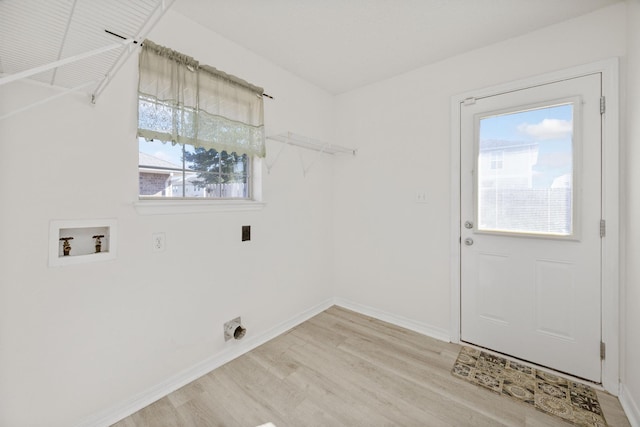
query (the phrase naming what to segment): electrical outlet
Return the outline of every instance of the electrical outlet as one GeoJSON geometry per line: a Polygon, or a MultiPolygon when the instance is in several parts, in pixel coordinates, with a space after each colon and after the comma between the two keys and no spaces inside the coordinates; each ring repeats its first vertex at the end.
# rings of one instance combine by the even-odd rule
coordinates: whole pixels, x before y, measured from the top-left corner
{"type": "Polygon", "coordinates": [[[249,226],[242,226],[242,241],[250,241],[251,239],[251,227],[249,226]]]}
{"type": "Polygon", "coordinates": [[[416,193],[416,197],[415,202],[418,203],[428,203],[427,200],[427,192],[423,190],[417,190],[416,193]]]}
{"type": "Polygon", "coordinates": [[[165,250],[166,246],[166,244],[165,233],[159,232],[157,233],[153,233],[152,236],[152,244],[153,252],[161,252],[165,250]]]}

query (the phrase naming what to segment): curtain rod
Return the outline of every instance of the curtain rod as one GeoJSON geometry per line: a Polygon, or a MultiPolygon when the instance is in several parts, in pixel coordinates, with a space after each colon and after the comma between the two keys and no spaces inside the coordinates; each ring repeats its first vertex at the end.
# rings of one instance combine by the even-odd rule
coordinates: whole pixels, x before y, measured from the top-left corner
{"type": "MultiPolygon", "coordinates": [[[[127,38],[121,35],[114,32],[110,31],[106,29],[104,29],[105,32],[109,34],[114,36],[123,40],[127,40],[127,38]]],[[[133,43],[135,44],[139,44],[137,43],[139,42],[134,40],[133,43]]]]}

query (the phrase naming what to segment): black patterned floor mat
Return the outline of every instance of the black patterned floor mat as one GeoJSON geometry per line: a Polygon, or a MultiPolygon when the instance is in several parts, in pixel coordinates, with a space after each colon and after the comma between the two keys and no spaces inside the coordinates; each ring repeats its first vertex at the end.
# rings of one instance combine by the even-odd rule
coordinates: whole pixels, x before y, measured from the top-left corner
{"type": "Polygon", "coordinates": [[[578,426],[599,427],[608,427],[594,389],[586,385],[574,382],[473,348],[463,347],[452,370],[453,375],[490,390],[501,395],[506,396],[532,406],[541,411],[563,419],[578,426]]]}

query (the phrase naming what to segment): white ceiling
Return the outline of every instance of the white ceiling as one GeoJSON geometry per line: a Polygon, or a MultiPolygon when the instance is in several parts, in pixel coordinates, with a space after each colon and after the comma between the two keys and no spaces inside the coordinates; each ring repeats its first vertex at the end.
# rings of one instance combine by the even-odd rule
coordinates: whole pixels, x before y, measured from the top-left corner
{"type": "Polygon", "coordinates": [[[622,0],[176,0],[172,9],[184,15],[297,75],[334,94],[338,94],[483,46],[516,36],[617,3],[622,0]]]}

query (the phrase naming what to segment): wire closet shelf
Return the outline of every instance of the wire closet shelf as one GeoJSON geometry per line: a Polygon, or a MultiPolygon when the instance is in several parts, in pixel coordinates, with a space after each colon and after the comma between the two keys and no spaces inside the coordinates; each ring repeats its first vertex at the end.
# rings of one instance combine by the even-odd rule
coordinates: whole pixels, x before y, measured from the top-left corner
{"type": "Polygon", "coordinates": [[[286,132],[266,137],[269,139],[281,142],[285,144],[295,146],[328,154],[350,154],[355,155],[357,151],[356,149],[335,145],[322,141],[290,132],[286,132]]]}
{"type": "Polygon", "coordinates": [[[309,150],[315,151],[317,155],[310,163],[305,162],[302,155],[299,153],[304,177],[316,162],[321,154],[327,154],[331,155],[340,154],[349,154],[355,156],[358,150],[337,145],[290,132],[281,133],[269,136],[266,139],[277,141],[283,143],[282,147],[277,153],[274,159],[271,163],[266,163],[268,174],[278,160],[283,150],[288,146],[298,147],[309,150]]]}
{"type": "Polygon", "coordinates": [[[54,94],[28,105],[12,106],[12,110],[0,112],[0,120],[71,92],[86,92],[94,103],[128,58],[169,8],[176,0],[1,0],[0,5],[0,86],[25,79],[32,83],[53,88],[54,94]]]}

